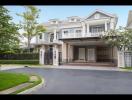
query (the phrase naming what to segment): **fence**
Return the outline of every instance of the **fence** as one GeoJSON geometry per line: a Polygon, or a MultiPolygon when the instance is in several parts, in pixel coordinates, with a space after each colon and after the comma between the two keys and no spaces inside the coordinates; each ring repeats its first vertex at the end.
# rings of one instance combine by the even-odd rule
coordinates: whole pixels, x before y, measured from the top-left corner
{"type": "Polygon", "coordinates": [[[34,53],[28,54],[24,53],[26,54],[0,54],[0,60],[38,60],[39,58],[39,54],[38,53],[34,53]]]}

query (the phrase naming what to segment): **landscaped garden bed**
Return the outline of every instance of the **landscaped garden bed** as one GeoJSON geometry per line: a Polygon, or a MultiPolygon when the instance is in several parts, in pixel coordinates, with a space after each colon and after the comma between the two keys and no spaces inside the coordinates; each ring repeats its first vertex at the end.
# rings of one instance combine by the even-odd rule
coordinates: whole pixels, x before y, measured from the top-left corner
{"type": "Polygon", "coordinates": [[[39,64],[39,60],[0,60],[0,64],[39,64]]]}

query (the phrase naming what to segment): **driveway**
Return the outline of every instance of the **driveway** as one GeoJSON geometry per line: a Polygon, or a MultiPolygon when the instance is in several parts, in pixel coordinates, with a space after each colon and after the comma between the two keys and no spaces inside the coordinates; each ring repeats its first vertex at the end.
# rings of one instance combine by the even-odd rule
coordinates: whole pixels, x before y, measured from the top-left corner
{"type": "Polygon", "coordinates": [[[110,71],[92,70],[88,70],[70,69],[51,69],[33,68],[18,68],[20,69],[16,69],[8,70],[9,71],[18,72],[31,73],[37,74],[45,78],[46,84],[46,86],[44,86],[41,88],[31,93],[32,94],[132,94],[132,72],[126,72],[110,71]]]}

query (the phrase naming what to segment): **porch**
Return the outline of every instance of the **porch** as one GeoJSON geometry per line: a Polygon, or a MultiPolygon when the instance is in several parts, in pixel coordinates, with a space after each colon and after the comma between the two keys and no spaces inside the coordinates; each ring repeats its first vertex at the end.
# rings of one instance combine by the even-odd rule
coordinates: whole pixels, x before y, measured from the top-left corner
{"type": "Polygon", "coordinates": [[[117,64],[117,51],[115,47],[110,47],[102,42],[100,41],[87,41],[87,40],[79,42],[81,41],[78,40],[76,41],[69,41],[64,43],[62,49],[62,63],[63,65],[82,66],[100,66],[115,67],[117,64]]]}

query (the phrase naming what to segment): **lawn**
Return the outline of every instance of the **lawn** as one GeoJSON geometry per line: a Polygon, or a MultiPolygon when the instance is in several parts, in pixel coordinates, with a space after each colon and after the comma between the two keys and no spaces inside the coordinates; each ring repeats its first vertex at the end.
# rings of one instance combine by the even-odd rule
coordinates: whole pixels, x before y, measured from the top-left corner
{"type": "Polygon", "coordinates": [[[29,76],[25,74],[17,73],[12,73],[4,72],[0,72],[0,91],[10,88],[14,86],[17,86],[18,85],[29,81],[29,76]]]}

